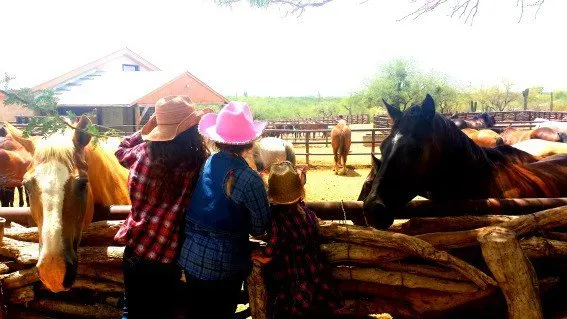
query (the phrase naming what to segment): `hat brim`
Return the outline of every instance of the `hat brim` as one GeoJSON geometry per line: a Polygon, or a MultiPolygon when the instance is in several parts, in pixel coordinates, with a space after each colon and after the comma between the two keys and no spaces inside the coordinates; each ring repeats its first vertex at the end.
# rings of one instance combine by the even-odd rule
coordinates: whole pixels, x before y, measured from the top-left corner
{"type": "Polygon", "coordinates": [[[207,109],[202,111],[195,111],[188,116],[178,124],[164,124],[158,125],[152,128],[149,122],[145,124],[141,131],[141,136],[143,140],[148,141],[170,141],[180,134],[197,124],[202,117],[212,110],[207,109]]]}
{"type": "Polygon", "coordinates": [[[273,198],[269,196],[268,197],[270,204],[277,205],[289,205],[297,203],[301,200],[303,196],[301,195],[295,199],[291,201],[283,201],[276,199],[273,198]]]}
{"type": "Polygon", "coordinates": [[[252,124],[253,128],[252,134],[244,134],[227,137],[228,136],[223,136],[218,133],[217,128],[216,122],[218,114],[211,113],[203,115],[199,123],[198,130],[200,134],[206,137],[215,142],[226,144],[237,145],[247,144],[252,142],[257,139],[261,136],[268,123],[263,121],[256,121],[252,124]]]}

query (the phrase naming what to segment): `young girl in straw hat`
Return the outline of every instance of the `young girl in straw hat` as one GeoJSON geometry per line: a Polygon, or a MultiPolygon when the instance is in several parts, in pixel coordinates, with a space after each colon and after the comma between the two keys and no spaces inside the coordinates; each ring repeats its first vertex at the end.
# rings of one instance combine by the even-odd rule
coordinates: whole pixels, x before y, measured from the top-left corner
{"type": "Polygon", "coordinates": [[[271,303],[272,307],[271,312],[274,318],[322,318],[331,313],[332,309],[338,306],[338,299],[331,288],[331,277],[330,268],[323,253],[319,249],[320,242],[317,230],[318,217],[312,211],[308,209],[303,201],[304,196],[305,172],[301,169],[296,169],[292,163],[286,161],[279,164],[274,164],[271,168],[268,180],[268,192],[272,210],[271,228],[268,234],[268,243],[263,255],[257,254],[252,258],[268,264],[272,274],[270,292],[276,297],[271,303]]]}
{"type": "Polygon", "coordinates": [[[188,205],[196,178],[209,153],[197,131],[197,123],[205,112],[196,110],[188,97],[177,96],[160,99],[155,106],[155,114],[141,130],[124,139],[115,154],[122,165],[130,169],[128,184],[132,206],[131,212],[114,238],[117,242],[126,245],[123,260],[124,283],[125,289],[124,296],[125,300],[123,318],[171,318],[175,292],[181,276],[181,271],[175,262],[180,246],[180,223],[183,209],[188,205]]]}
{"type": "Polygon", "coordinates": [[[256,236],[264,234],[269,223],[270,209],[265,187],[261,178],[248,164],[245,159],[252,148],[254,141],[260,137],[266,125],[266,122],[254,122],[248,104],[233,101],[224,106],[218,114],[205,114],[199,122],[199,132],[216,144],[219,151],[207,159],[199,178],[190,204],[185,214],[185,237],[178,263],[184,270],[186,278],[187,295],[187,318],[213,318],[218,319],[233,318],[243,282],[251,269],[249,242],[249,234],[256,236]]]}

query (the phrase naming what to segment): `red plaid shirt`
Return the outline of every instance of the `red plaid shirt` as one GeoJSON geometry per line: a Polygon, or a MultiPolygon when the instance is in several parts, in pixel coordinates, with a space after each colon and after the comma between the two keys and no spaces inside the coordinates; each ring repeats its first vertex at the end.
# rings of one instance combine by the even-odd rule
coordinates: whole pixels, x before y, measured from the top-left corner
{"type": "Polygon", "coordinates": [[[181,213],[189,203],[191,192],[190,186],[194,174],[172,174],[171,179],[183,179],[176,182],[183,186],[174,194],[167,194],[166,199],[160,198],[154,188],[155,182],[150,179],[150,161],[147,144],[142,140],[140,132],[136,132],[122,141],[115,154],[121,164],[130,170],[128,185],[132,206],[131,211],[124,223],[115,236],[115,241],[133,248],[134,253],[147,260],[158,261],[164,263],[170,263],[174,261],[179,251],[181,213]]]}
{"type": "Polygon", "coordinates": [[[303,317],[324,317],[323,314],[341,306],[339,296],[334,289],[330,266],[324,254],[319,248],[320,240],[317,228],[318,219],[314,212],[308,209],[302,200],[296,205],[272,206],[272,224],[268,244],[265,249],[265,255],[274,258],[268,266],[272,272],[271,292],[275,294],[272,313],[274,318],[288,318],[294,316],[303,317]]]}

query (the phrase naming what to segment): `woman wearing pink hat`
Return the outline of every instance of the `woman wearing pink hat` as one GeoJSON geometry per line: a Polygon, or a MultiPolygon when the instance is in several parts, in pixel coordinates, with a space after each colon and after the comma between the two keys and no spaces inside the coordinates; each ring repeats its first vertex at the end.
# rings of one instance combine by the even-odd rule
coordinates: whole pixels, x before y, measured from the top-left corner
{"type": "Polygon", "coordinates": [[[185,214],[185,237],[178,263],[185,271],[188,296],[187,318],[233,318],[241,288],[244,280],[251,270],[249,243],[249,234],[256,236],[263,235],[269,227],[270,209],[266,190],[262,180],[256,171],[250,168],[243,156],[251,149],[254,141],[260,137],[267,123],[263,122],[254,122],[248,104],[233,101],[229,103],[217,114],[205,114],[199,122],[199,132],[215,143],[220,151],[207,159],[197,183],[191,202],[185,214]]]}
{"type": "Polygon", "coordinates": [[[160,99],[155,106],[155,116],[139,131],[124,139],[115,154],[122,165],[130,169],[128,184],[132,206],[131,212],[115,236],[117,242],[125,245],[123,266],[125,293],[123,319],[152,318],[171,318],[177,288],[181,275],[181,270],[175,262],[179,252],[181,232],[180,227],[182,213],[188,204],[199,172],[209,153],[201,137],[197,131],[197,124],[204,112],[196,110],[188,97],[177,96],[160,99]]]}

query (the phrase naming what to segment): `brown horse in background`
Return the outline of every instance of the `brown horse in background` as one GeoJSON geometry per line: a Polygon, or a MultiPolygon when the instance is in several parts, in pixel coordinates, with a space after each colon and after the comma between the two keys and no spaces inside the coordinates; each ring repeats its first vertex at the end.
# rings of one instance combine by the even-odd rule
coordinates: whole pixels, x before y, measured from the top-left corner
{"type": "Polygon", "coordinates": [[[22,180],[25,173],[31,162],[31,154],[7,132],[4,127],[0,127],[0,201],[3,207],[8,207],[15,206],[15,198],[14,200],[15,189],[18,188],[19,200],[19,205],[20,207],[24,206],[24,193],[22,187],[22,180]]]}
{"type": "Polygon", "coordinates": [[[555,128],[544,127],[527,130],[519,130],[512,127],[507,127],[500,134],[505,144],[512,145],[517,143],[523,141],[531,139],[538,139],[555,142],[564,142],[564,134],[559,132],[555,128]]]}
{"type": "Polygon", "coordinates": [[[351,140],[351,132],[350,128],[346,122],[343,120],[336,124],[331,131],[331,142],[333,151],[334,159],[334,168],[335,174],[338,174],[338,170],[339,162],[342,166],[342,175],[346,175],[346,167],[347,157],[350,150],[351,140]]]}
{"type": "Polygon", "coordinates": [[[79,258],[77,254],[83,229],[92,221],[96,206],[131,205],[127,187],[128,170],[121,166],[116,158],[108,141],[99,140],[97,144],[91,143],[91,136],[84,131],[90,120],[84,115],[73,129],[34,140],[22,137],[22,132],[7,123],[6,126],[10,134],[32,154],[33,160],[24,176],[23,184],[30,199],[30,208],[32,217],[38,226],[40,252],[37,265],[41,281],[49,290],[56,292],[67,290],[72,286],[76,278],[79,258]]]}

